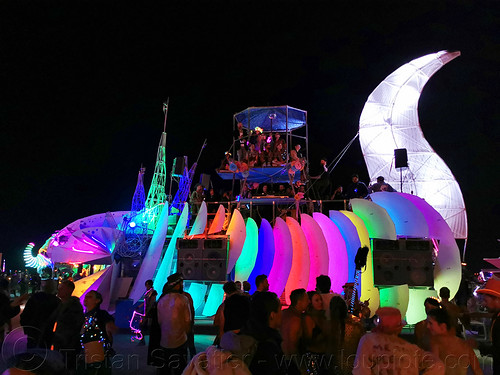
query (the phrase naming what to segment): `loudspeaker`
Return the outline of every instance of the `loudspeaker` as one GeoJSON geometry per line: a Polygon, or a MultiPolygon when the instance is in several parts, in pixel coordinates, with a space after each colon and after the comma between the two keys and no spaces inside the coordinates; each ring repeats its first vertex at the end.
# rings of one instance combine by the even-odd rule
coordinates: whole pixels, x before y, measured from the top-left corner
{"type": "Polygon", "coordinates": [[[185,166],[185,158],[183,157],[176,157],[173,162],[172,175],[173,176],[182,177],[184,172],[185,166]]]}
{"type": "Polygon", "coordinates": [[[197,248],[185,248],[183,249],[179,249],[178,251],[177,272],[181,272],[185,280],[202,280],[202,250],[197,248]]]}
{"type": "Polygon", "coordinates": [[[410,286],[434,286],[432,251],[419,250],[415,251],[401,250],[378,250],[374,249],[373,254],[374,276],[374,284],[378,286],[390,286],[407,284],[410,286]]]}
{"type": "Polygon", "coordinates": [[[207,174],[201,174],[200,179],[200,184],[205,188],[203,189],[209,190],[210,186],[210,178],[211,176],[207,174]]]}
{"type": "Polygon", "coordinates": [[[177,272],[181,272],[186,280],[213,281],[226,281],[227,259],[227,252],[228,238],[184,239],[178,238],[176,245],[178,252],[177,272]]]}
{"type": "Polygon", "coordinates": [[[396,251],[400,249],[399,246],[399,241],[397,240],[374,239],[373,239],[373,246],[374,251],[377,250],[389,250],[396,251]]]}
{"type": "Polygon", "coordinates": [[[396,149],[394,150],[395,162],[395,168],[403,168],[408,167],[408,160],[407,151],[406,147],[401,149],[396,149]]]}
{"type": "Polygon", "coordinates": [[[227,257],[227,249],[226,248],[222,249],[205,249],[203,252],[204,257],[203,262],[203,280],[216,281],[226,281],[227,257]]]}

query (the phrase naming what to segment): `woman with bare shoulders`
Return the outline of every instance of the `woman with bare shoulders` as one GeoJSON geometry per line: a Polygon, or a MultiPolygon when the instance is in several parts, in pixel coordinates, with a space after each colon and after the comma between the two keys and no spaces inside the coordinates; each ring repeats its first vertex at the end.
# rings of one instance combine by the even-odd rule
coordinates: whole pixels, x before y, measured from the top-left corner
{"type": "Polygon", "coordinates": [[[349,314],[346,303],[342,297],[338,296],[333,296],[330,302],[330,314],[331,318],[330,323],[331,325],[329,335],[329,351],[334,355],[339,374],[352,374],[356,353],[360,339],[365,334],[365,330],[359,319],[349,314]]]}

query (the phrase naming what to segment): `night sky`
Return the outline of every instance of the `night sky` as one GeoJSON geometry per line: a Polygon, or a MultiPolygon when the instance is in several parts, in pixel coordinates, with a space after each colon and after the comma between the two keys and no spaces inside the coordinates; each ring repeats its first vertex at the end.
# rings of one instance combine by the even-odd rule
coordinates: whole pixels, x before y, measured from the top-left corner
{"type": "MultiPolygon", "coordinates": [[[[232,141],[232,115],[250,106],[288,105],[308,111],[310,159],[313,165],[323,155],[333,159],[357,133],[360,113],[368,96],[387,75],[414,58],[442,50],[460,50],[463,55],[441,68],[425,87],[419,103],[420,122],[426,139],[452,170],[462,189],[468,213],[469,233],[466,260],[476,269],[487,266],[482,257],[500,257],[500,201],[499,197],[500,101],[497,93],[500,77],[500,3],[477,1],[390,1],[366,3],[297,1],[158,2],[38,1],[0,1],[0,108],[2,179],[0,202],[0,248],[7,260],[7,268],[21,267],[23,247],[33,241],[38,249],[53,232],[82,217],[108,211],[129,210],[141,162],[146,167],[145,188],[149,189],[163,123],[162,103],[170,96],[167,130],[167,166],[170,173],[173,157],[187,155],[191,165],[196,159],[205,138],[209,141],[198,165],[195,182],[201,173],[211,174],[216,187],[224,186],[214,171],[232,141]]],[[[368,183],[368,176],[357,140],[332,174],[334,182],[346,185],[355,171],[368,183]]]]}

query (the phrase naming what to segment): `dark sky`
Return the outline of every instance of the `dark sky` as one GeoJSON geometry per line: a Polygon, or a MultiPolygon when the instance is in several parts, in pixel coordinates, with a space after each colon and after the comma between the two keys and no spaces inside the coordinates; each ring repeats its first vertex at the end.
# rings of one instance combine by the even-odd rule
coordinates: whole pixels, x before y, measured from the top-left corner
{"type": "MultiPolygon", "coordinates": [[[[466,258],[476,269],[486,265],[480,259],[500,256],[499,201],[500,101],[498,96],[500,57],[500,6],[498,2],[470,1],[382,1],[369,3],[297,1],[158,2],[118,1],[15,1],[0,1],[0,107],[2,178],[0,206],[1,247],[10,268],[20,264],[23,248],[31,241],[39,247],[52,233],[79,218],[106,211],[129,210],[141,162],[146,166],[146,191],[150,183],[163,122],[162,102],[170,96],[167,130],[167,164],[170,171],[173,157],[187,155],[193,163],[205,138],[209,139],[196,172],[212,174],[214,184],[221,184],[214,171],[231,142],[232,115],[250,106],[289,105],[308,111],[311,161],[324,155],[334,158],[357,132],[360,113],[369,94],[389,74],[412,59],[444,49],[461,51],[463,55],[442,68],[426,85],[419,103],[420,122],[427,140],[448,165],[462,187],[469,219],[469,238],[466,258]]],[[[359,172],[363,181],[369,179],[357,141],[333,173],[334,181],[345,184],[353,172],[359,172]]]]}

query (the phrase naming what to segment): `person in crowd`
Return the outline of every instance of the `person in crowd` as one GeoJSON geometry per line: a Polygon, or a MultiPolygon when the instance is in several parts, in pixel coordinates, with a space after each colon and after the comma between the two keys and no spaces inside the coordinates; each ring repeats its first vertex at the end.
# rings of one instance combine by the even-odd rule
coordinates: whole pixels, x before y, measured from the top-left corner
{"type": "Polygon", "coordinates": [[[345,196],[343,192],[343,187],[340,185],[338,185],[335,189],[330,199],[333,200],[344,200],[345,198],[345,196]]]}
{"type": "Polygon", "coordinates": [[[491,329],[491,345],[486,345],[484,344],[479,346],[482,355],[493,355],[493,374],[496,375],[500,374],[500,280],[493,277],[488,280],[483,288],[476,292],[484,297],[484,305],[489,312],[493,314],[491,329]]]}
{"type": "Polygon", "coordinates": [[[243,123],[239,122],[234,132],[234,138],[236,142],[236,145],[241,144],[246,145],[248,136],[248,130],[244,128],[243,123]]]}
{"type": "Polygon", "coordinates": [[[282,166],[286,161],[287,152],[286,151],[285,146],[282,142],[278,142],[280,143],[277,143],[271,154],[271,162],[272,166],[282,166]]]}
{"type": "Polygon", "coordinates": [[[241,293],[242,289],[242,285],[241,281],[235,281],[235,284],[238,292],[241,293]]]}
{"type": "Polygon", "coordinates": [[[371,185],[368,189],[369,194],[376,192],[383,191],[390,192],[394,192],[396,191],[391,185],[386,182],[385,183],[385,179],[382,175],[377,177],[377,182],[371,185]]]}
{"type": "Polygon", "coordinates": [[[194,321],[195,317],[194,302],[192,297],[191,294],[184,290],[183,280],[182,282],[181,280],[180,287],[181,292],[188,300],[191,316],[191,322],[190,324],[191,328],[189,332],[188,333],[188,339],[187,344],[189,353],[191,357],[192,358],[196,353],[196,349],[194,339],[194,321]]]}
{"type": "Polygon", "coordinates": [[[51,350],[56,350],[63,354],[69,371],[75,372],[77,364],[77,357],[81,350],[80,333],[84,320],[84,315],[82,306],[79,299],[72,295],[76,285],[71,281],[66,279],[59,284],[57,295],[61,302],[50,317],[42,339],[51,342],[51,350]]]}
{"type": "Polygon", "coordinates": [[[322,373],[326,371],[323,367],[327,362],[324,357],[328,350],[328,331],[327,322],[323,305],[323,301],[320,294],[314,290],[307,292],[310,302],[305,312],[303,322],[303,342],[307,363],[306,365],[308,370],[313,373],[322,373]],[[314,364],[319,364],[315,368],[314,364]]]}
{"type": "Polygon", "coordinates": [[[330,305],[330,301],[332,297],[339,294],[334,293],[330,290],[331,288],[331,280],[329,276],[325,275],[321,275],[316,278],[316,291],[320,294],[323,301],[323,305],[325,309],[325,313],[328,321],[330,317],[329,307],[330,305]]]}
{"type": "Polygon", "coordinates": [[[352,182],[348,187],[346,190],[346,196],[348,199],[359,198],[365,198],[368,194],[368,190],[365,184],[359,180],[359,178],[358,174],[353,174],[352,177],[352,182]]]}
{"type": "Polygon", "coordinates": [[[84,351],[84,357],[85,365],[81,373],[91,375],[111,374],[111,359],[114,354],[112,347],[113,341],[113,335],[117,333],[118,329],[114,322],[114,318],[106,311],[100,308],[103,299],[101,294],[95,290],[92,290],[87,292],[84,298],[84,304],[86,311],[84,316],[85,320],[83,326],[81,334],[81,341],[84,351]]]}
{"type": "Polygon", "coordinates": [[[256,276],[255,281],[256,291],[252,294],[255,295],[261,292],[265,292],[269,291],[269,283],[267,277],[268,276],[263,274],[261,275],[256,276]]]}
{"type": "MultiPolygon", "coordinates": [[[[215,345],[219,344],[221,338],[224,332],[224,315],[225,301],[223,301],[218,308],[216,313],[214,319],[213,325],[218,328],[218,332],[215,338],[214,343],[215,345]]],[[[225,295],[225,300],[234,295],[239,293],[236,285],[234,281],[229,281],[224,284],[223,288],[225,295]]]]}
{"type": "Polygon", "coordinates": [[[255,144],[251,144],[250,143],[249,148],[247,155],[248,164],[249,168],[253,168],[253,167],[258,165],[258,153],[255,149],[255,144]]]}
{"type": "Polygon", "coordinates": [[[158,293],[153,286],[153,280],[147,280],[145,283],[145,288],[146,290],[143,296],[143,303],[142,307],[144,316],[141,323],[141,330],[143,335],[138,345],[145,345],[145,336],[150,332],[152,321],[152,312],[157,310],[154,310],[158,293]]]}
{"type": "Polygon", "coordinates": [[[225,151],[225,156],[223,160],[222,159],[221,164],[219,167],[217,171],[229,171],[229,166],[230,168],[231,163],[234,163],[234,158],[233,160],[232,155],[228,150],[226,153],[225,151]]]}
{"type": "Polygon", "coordinates": [[[246,325],[250,315],[250,299],[238,293],[236,293],[226,299],[224,309],[224,332],[220,341],[220,346],[222,349],[230,351],[239,358],[245,361],[246,365],[250,364],[251,357],[256,349],[256,340],[248,336],[240,334],[242,328],[246,325]]]}
{"type": "Polygon", "coordinates": [[[243,281],[243,285],[242,283],[243,289],[243,295],[247,296],[248,297],[250,296],[251,284],[247,281],[243,281]]]}
{"type": "Polygon", "coordinates": [[[20,306],[29,298],[28,294],[23,295],[16,297],[12,302],[10,298],[9,288],[10,288],[8,280],[2,278],[0,281],[0,344],[2,344],[4,339],[5,333],[5,328],[10,324],[10,320],[16,316],[20,313],[20,306]]]}
{"type": "Polygon", "coordinates": [[[283,311],[281,328],[280,330],[283,340],[282,346],[284,354],[289,357],[299,355],[299,344],[303,337],[303,314],[309,304],[310,301],[305,289],[295,289],[290,294],[290,306],[283,311]]]}
{"type": "Polygon", "coordinates": [[[20,284],[19,286],[20,278],[20,272],[17,270],[16,269],[12,275],[11,274],[10,285],[10,290],[14,297],[18,296],[17,295],[17,291],[20,291],[20,284]]]}
{"type": "Polygon", "coordinates": [[[253,354],[256,350],[256,340],[250,336],[240,334],[242,328],[246,323],[248,319],[250,311],[250,299],[240,294],[235,294],[225,300],[224,315],[224,332],[219,346],[212,345],[202,352],[193,357],[189,364],[183,373],[184,375],[215,374],[250,375],[248,367],[251,361],[253,354]]]}
{"type": "Polygon", "coordinates": [[[452,330],[454,330],[455,334],[462,338],[463,329],[462,325],[459,319],[461,316],[461,310],[454,302],[450,301],[450,290],[446,287],[442,287],[439,291],[439,295],[441,299],[440,305],[447,311],[450,317],[450,321],[452,325],[452,330]]]}
{"type": "Polygon", "coordinates": [[[257,341],[257,346],[249,366],[250,372],[253,374],[265,375],[278,374],[286,374],[290,375],[301,374],[293,361],[287,361],[285,357],[281,346],[282,342],[280,330],[282,319],[282,311],[280,301],[275,293],[264,291],[253,295],[250,306],[250,315],[247,324],[242,330],[242,334],[250,336],[257,341]]]}
{"type": "Polygon", "coordinates": [[[183,280],[182,275],[178,273],[174,273],[168,277],[162,295],[157,304],[157,315],[161,333],[160,343],[161,347],[161,354],[163,365],[159,369],[159,373],[172,375],[181,374],[187,363],[187,347],[188,335],[191,330],[191,313],[188,298],[182,292],[182,286],[183,280]]]}
{"type": "Polygon", "coordinates": [[[213,187],[211,187],[208,194],[206,198],[207,206],[207,211],[210,213],[216,213],[218,208],[218,206],[217,202],[220,202],[220,198],[213,187]]]}
{"type": "Polygon", "coordinates": [[[49,343],[46,337],[41,340],[41,334],[47,329],[47,325],[49,322],[49,318],[62,301],[56,296],[57,285],[56,281],[52,279],[47,279],[44,284],[42,291],[35,293],[28,299],[24,309],[20,316],[20,323],[27,337],[27,348],[36,348],[34,347],[49,348],[49,343]]]}
{"type": "Polygon", "coordinates": [[[261,193],[258,195],[262,196],[265,196],[270,195],[269,188],[270,187],[266,184],[262,184],[261,186],[262,188],[261,193]]]}
{"type": "Polygon", "coordinates": [[[428,311],[427,316],[427,322],[428,328],[432,336],[430,343],[432,353],[439,357],[446,367],[446,375],[466,375],[470,366],[475,375],[482,375],[483,373],[480,367],[479,362],[472,348],[463,339],[457,338],[452,330],[452,326],[448,312],[444,309],[435,308],[428,311]]]}
{"type": "Polygon", "coordinates": [[[301,150],[301,146],[300,144],[296,144],[292,150],[290,152],[290,159],[293,161],[297,161],[302,162],[303,160],[303,156],[300,150],[301,150]]]}
{"type": "MultiPolygon", "coordinates": [[[[428,327],[428,323],[427,319],[426,319],[416,323],[414,333],[415,339],[415,343],[421,348],[426,351],[430,351],[430,343],[431,333],[428,327]]],[[[440,309],[441,307],[438,300],[434,298],[430,297],[425,299],[424,306],[426,314],[428,314],[430,310],[435,309],[440,309]]]]}
{"type": "Polygon", "coordinates": [[[369,333],[363,336],[359,343],[353,368],[353,375],[398,374],[402,374],[415,375],[419,374],[434,375],[444,375],[445,371],[444,364],[435,356],[406,341],[399,337],[404,324],[401,319],[401,314],[398,309],[391,307],[382,307],[377,310],[378,319],[378,325],[369,333]]]}
{"type": "Polygon", "coordinates": [[[233,200],[232,191],[226,191],[223,193],[222,200],[224,202],[231,202],[233,200]]]}
{"type": "Polygon", "coordinates": [[[194,220],[200,209],[201,203],[204,201],[205,197],[203,186],[200,184],[196,184],[195,189],[191,194],[190,198],[191,210],[192,215],[193,219],[194,220]]]}
{"type": "Polygon", "coordinates": [[[239,147],[236,153],[237,157],[237,161],[241,162],[248,159],[248,151],[245,143],[241,143],[240,142],[239,147]]]}
{"type": "Polygon", "coordinates": [[[330,301],[330,329],[328,337],[329,345],[329,352],[333,355],[340,374],[352,374],[355,357],[360,339],[365,334],[365,330],[359,318],[355,317],[348,313],[347,305],[341,296],[334,296],[330,301]]]}

